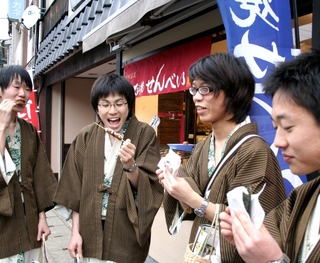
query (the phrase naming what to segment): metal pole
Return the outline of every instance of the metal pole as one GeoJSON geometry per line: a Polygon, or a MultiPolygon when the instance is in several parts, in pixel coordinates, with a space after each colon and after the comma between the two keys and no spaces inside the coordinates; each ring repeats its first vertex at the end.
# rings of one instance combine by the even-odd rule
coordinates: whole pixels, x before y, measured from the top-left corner
{"type": "Polygon", "coordinates": [[[319,26],[320,20],[320,1],[318,0],[313,0],[313,10],[312,29],[312,48],[320,50],[320,24],[319,26]]]}
{"type": "Polygon", "coordinates": [[[296,49],[300,49],[300,40],[299,29],[299,25],[297,9],[297,2],[296,0],[292,0],[291,3],[293,15],[294,22],[295,38],[295,43],[296,49]]]}

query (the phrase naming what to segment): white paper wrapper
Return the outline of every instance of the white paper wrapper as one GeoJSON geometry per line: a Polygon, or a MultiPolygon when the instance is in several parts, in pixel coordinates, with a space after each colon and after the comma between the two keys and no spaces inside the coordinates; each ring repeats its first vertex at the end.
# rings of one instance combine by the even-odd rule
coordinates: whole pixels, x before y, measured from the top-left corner
{"type": "Polygon", "coordinates": [[[259,193],[251,195],[251,215],[249,215],[245,208],[245,206],[243,202],[243,193],[249,194],[248,193],[246,187],[242,186],[236,188],[227,193],[227,197],[229,205],[231,211],[239,210],[246,214],[251,220],[258,230],[261,226],[263,222],[265,215],[265,213],[260,203],[258,198],[259,196],[262,192],[263,191],[266,184],[265,184],[259,193]]]}
{"type": "Polygon", "coordinates": [[[158,166],[161,170],[165,171],[165,167],[169,167],[168,168],[175,178],[177,176],[178,170],[181,164],[181,157],[172,150],[170,148],[168,152],[164,157],[161,158],[158,164],[158,166]]]}

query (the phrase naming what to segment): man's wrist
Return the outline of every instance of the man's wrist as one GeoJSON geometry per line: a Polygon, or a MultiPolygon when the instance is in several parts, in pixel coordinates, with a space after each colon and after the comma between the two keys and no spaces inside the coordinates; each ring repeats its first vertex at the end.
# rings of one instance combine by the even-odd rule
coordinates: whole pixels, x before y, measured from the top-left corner
{"type": "Polygon", "coordinates": [[[123,166],[123,170],[126,172],[131,173],[135,171],[137,167],[136,163],[135,163],[129,168],[125,168],[127,167],[123,166]]]}
{"type": "Polygon", "coordinates": [[[281,258],[278,260],[272,261],[267,262],[269,263],[290,263],[290,260],[288,256],[284,253],[283,253],[281,258]]]}
{"type": "Polygon", "coordinates": [[[199,217],[203,217],[205,214],[207,207],[209,203],[209,199],[205,197],[204,198],[204,199],[200,207],[195,209],[194,208],[194,213],[199,217]]]}

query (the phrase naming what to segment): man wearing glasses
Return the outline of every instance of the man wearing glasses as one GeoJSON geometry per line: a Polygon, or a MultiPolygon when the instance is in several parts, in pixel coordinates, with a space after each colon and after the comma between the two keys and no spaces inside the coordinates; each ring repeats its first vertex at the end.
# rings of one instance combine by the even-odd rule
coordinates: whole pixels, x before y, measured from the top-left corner
{"type": "Polygon", "coordinates": [[[100,121],[84,127],[72,143],[67,156],[54,201],[72,210],[72,233],[68,248],[70,255],[74,258],[83,256],[83,263],[127,262],[138,263],[144,262],[148,254],[150,243],[151,228],[155,216],[161,204],[163,196],[163,190],[157,179],[155,171],[160,158],[159,148],[154,128],[137,120],[133,112],[135,98],[134,89],[130,82],[123,77],[114,74],[101,76],[95,82],[91,91],[91,104],[100,121]]]}
{"type": "MultiPolygon", "coordinates": [[[[165,189],[164,206],[167,226],[169,230],[176,213],[177,202],[181,209],[193,214],[194,221],[191,232],[189,242],[194,243],[199,226],[212,223],[217,207],[222,211],[228,206],[226,193],[238,186],[250,187],[254,195],[264,188],[259,199],[266,214],[285,199],[285,189],[280,169],[276,157],[266,142],[259,136],[252,137],[241,144],[237,151],[221,164],[220,163],[237,142],[249,134],[257,135],[257,125],[250,122],[248,115],[254,94],[255,86],[254,79],[245,61],[229,53],[218,53],[202,58],[189,67],[189,75],[192,85],[189,89],[199,117],[202,122],[211,124],[212,132],[208,137],[195,145],[192,155],[184,166],[179,169],[177,177],[173,177],[169,170],[157,170],[159,180],[165,189]],[[220,165],[220,171],[213,177],[214,170],[220,165]]],[[[236,249],[218,234],[215,237],[212,262],[243,262],[236,249]]]]}

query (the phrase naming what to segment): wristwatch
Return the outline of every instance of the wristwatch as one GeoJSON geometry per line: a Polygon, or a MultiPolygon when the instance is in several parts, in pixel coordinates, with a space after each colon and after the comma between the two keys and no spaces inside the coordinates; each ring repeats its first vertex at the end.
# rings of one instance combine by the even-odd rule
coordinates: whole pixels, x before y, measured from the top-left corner
{"type": "Polygon", "coordinates": [[[282,257],[278,260],[274,261],[267,262],[270,263],[290,263],[290,261],[289,257],[285,254],[283,253],[282,257]]]}
{"type": "Polygon", "coordinates": [[[194,213],[199,217],[203,217],[205,213],[207,207],[209,203],[209,200],[205,197],[203,202],[201,206],[199,208],[195,209],[194,208],[194,213]]]}
{"type": "Polygon", "coordinates": [[[135,171],[137,167],[136,163],[135,163],[132,165],[133,166],[128,169],[123,166],[123,170],[126,172],[131,173],[135,171]]]}

